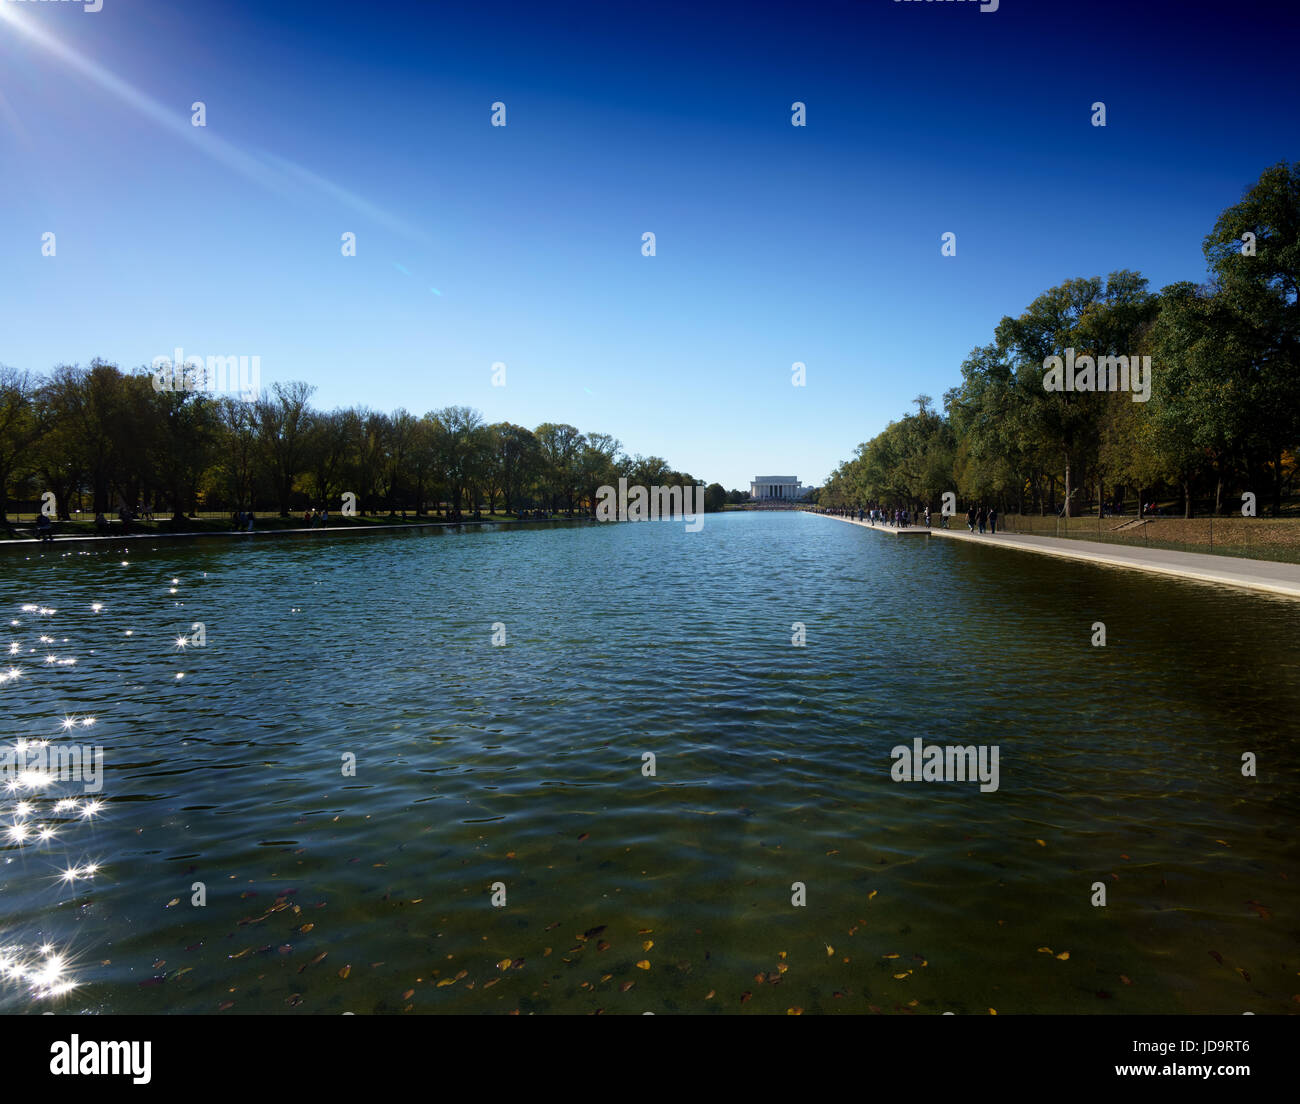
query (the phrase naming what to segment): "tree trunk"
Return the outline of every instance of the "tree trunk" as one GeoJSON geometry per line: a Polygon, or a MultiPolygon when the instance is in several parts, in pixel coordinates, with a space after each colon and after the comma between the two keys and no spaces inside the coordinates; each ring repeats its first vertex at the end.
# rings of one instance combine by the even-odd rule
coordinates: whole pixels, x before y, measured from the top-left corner
{"type": "Polygon", "coordinates": [[[1281,513],[1282,485],[1282,451],[1279,447],[1275,452],[1273,463],[1273,495],[1272,514],[1274,518],[1280,517],[1281,513]]]}

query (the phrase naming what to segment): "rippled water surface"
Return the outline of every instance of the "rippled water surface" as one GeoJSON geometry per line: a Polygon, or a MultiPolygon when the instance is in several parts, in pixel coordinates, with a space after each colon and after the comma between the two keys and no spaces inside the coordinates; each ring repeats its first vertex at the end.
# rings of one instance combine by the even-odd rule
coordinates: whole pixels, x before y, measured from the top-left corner
{"type": "Polygon", "coordinates": [[[103,792],[29,773],[0,792],[0,1009],[103,1012],[787,1012],[1288,1012],[1300,1008],[1297,842],[1300,605],[1242,592],[947,541],[897,538],[807,514],[711,515],[699,534],[672,523],[62,545],[0,550],[0,693],[8,746],[103,747],[103,792]],[[914,740],[999,746],[1000,786],[892,781],[890,749],[914,740]],[[1244,753],[1257,756],[1258,778],[1242,777],[1244,753]],[[1106,623],[1107,646],[1091,646],[1095,621],[1106,623]],[[200,621],[207,642],[180,648],[200,621]],[[806,647],[792,646],[793,623],[806,625],[806,647]]]}

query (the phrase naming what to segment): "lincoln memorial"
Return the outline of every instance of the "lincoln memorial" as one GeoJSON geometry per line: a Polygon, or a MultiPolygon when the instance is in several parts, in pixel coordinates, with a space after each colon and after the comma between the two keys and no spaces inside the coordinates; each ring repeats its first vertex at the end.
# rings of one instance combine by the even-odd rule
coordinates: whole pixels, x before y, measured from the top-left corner
{"type": "Polygon", "coordinates": [[[751,481],[750,497],[759,502],[769,502],[778,500],[791,501],[802,499],[807,491],[795,476],[760,476],[751,481]]]}

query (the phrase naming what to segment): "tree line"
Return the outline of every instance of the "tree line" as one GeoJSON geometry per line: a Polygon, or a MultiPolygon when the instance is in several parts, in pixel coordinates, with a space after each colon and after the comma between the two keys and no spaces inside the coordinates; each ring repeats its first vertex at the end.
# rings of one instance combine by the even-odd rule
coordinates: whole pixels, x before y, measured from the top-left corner
{"type": "MultiPolygon", "coordinates": [[[[550,422],[532,429],[506,422],[487,424],[478,410],[452,405],[418,416],[402,408],[389,414],[360,407],[320,411],[309,404],[314,388],[303,382],[277,383],[251,400],[209,393],[198,379],[159,391],[149,369],[126,372],[98,359],[86,367],[63,364],[45,376],[0,366],[0,522],[6,522],[8,501],[33,502],[52,491],[59,519],[68,520],[74,503],[85,501],[96,515],[141,507],[178,521],[194,511],[278,510],[281,517],[312,506],[338,509],[343,493],[354,493],[359,514],[439,514],[454,519],[470,514],[543,508],[555,513],[591,510],[599,487],[626,477],[630,485],[689,486],[698,482],[690,473],[674,471],[662,457],[627,456],[614,436],[550,422]]],[[[715,483],[706,490],[706,509],[720,509],[725,492],[715,483]]]]}
{"type": "Polygon", "coordinates": [[[838,467],[817,496],[822,506],[856,507],[874,503],[915,507],[936,506],[948,490],[968,501],[996,503],[1003,512],[1080,514],[1089,509],[1122,511],[1124,502],[1176,498],[1189,518],[1200,501],[1217,513],[1240,509],[1247,492],[1276,517],[1295,490],[1300,439],[1300,164],[1281,163],[1267,169],[1239,202],[1223,211],[1202,244],[1210,275],[1206,283],[1179,282],[1153,293],[1141,273],[1128,270],[1066,281],[1038,296],[1019,317],[1002,317],[989,343],[975,348],[961,366],[961,383],[944,393],[941,411],[926,394],[914,400],[917,410],[890,424],[838,467]],[[1151,357],[1150,401],[1133,401],[1133,391],[1055,391],[1044,388],[1048,360],[1072,348],[1075,357],[1151,357]]]}

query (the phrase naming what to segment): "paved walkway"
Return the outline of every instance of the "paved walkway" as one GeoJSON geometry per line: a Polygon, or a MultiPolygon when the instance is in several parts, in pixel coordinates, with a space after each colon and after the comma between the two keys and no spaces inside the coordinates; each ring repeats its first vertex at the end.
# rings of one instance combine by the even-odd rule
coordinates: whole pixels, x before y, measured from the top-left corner
{"type": "MultiPolygon", "coordinates": [[[[1292,598],[1300,598],[1300,564],[1295,564],[1080,540],[1005,533],[991,534],[971,534],[961,522],[961,528],[912,530],[936,537],[1050,555],[1097,564],[1135,569],[1186,579],[1255,590],[1292,598]]],[[[899,531],[832,515],[819,515],[887,532],[899,531]]]]}
{"type": "Polygon", "coordinates": [[[908,535],[918,535],[925,536],[931,531],[923,526],[896,527],[891,525],[877,524],[866,520],[860,521],[855,518],[827,514],[823,516],[857,525],[895,536],[908,535]]]}

